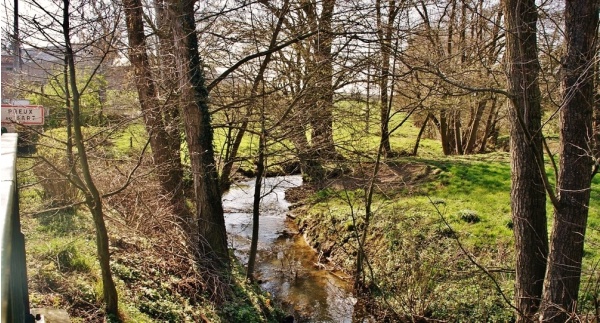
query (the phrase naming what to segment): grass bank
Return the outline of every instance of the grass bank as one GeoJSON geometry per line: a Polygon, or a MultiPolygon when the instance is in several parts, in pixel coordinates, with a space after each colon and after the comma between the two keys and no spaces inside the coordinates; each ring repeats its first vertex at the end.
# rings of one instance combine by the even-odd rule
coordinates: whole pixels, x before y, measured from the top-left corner
{"type": "MultiPolygon", "coordinates": [[[[368,260],[365,274],[372,308],[380,308],[382,317],[409,319],[425,318],[453,321],[509,321],[513,319],[513,311],[507,301],[512,301],[514,278],[514,248],[510,204],[510,167],[508,153],[497,152],[483,155],[446,157],[429,154],[422,158],[409,157],[386,160],[375,182],[375,196],[372,207],[373,213],[368,228],[368,237],[365,248],[368,260]]],[[[354,271],[358,245],[358,236],[365,231],[365,189],[369,182],[362,177],[372,173],[372,165],[353,163],[352,172],[342,178],[329,181],[327,186],[305,197],[295,210],[298,224],[314,248],[334,264],[350,274],[354,271]]],[[[594,300],[598,300],[600,276],[596,268],[599,262],[600,230],[600,178],[595,178],[593,186],[585,248],[584,270],[579,309],[585,313],[595,313],[594,300]]],[[[549,201],[547,206],[550,228],[552,209],[549,201]]]]}

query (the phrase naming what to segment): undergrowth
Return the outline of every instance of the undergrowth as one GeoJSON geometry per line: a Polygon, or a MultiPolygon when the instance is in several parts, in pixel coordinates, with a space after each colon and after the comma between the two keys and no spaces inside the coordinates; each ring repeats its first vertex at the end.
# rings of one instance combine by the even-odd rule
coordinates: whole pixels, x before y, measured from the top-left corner
{"type": "MultiPolygon", "coordinates": [[[[159,193],[159,186],[152,174],[153,166],[142,157],[135,182],[118,194],[103,199],[110,240],[111,266],[119,297],[121,319],[126,322],[278,322],[284,315],[270,298],[256,286],[247,282],[238,267],[230,274],[218,274],[199,267],[195,259],[194,244],[188,241],[159,193]],[[207,286],[217,282],[224,293],[212,294],[207,286]]],[[[81,194],[72,194],[58,202],[48,203],[49,181],[45,181],[52,172],[40,172],[38,167],[50,166],[35,157],[42,156],[48,161],[63,160],[64,151],[60,147],[60,129],[47,132],[38,146],[38,155],[28,156],[18,159],[22,227],[25,234],[31,308],[58,308],[67,310],[73,322],[104,322],[114,320],[105,316],[102,301],[102,284],[99,265],[96,257],[95,232],[91,216],[81,204],[81,194]]],[[[110,192],[122,186],[128,173],[138,162],[139,147],[145,143],[140,127],[135,125],[120,132],[103,132],[98,129],[87,129],[90,139],[90,155],[95,178],[101,192],[110,192]]],[[[58,183],[56,192],[66,185],[58,183]]],[[[59,163],[52,163],[56,167],[64,167],[59,163]]]]}

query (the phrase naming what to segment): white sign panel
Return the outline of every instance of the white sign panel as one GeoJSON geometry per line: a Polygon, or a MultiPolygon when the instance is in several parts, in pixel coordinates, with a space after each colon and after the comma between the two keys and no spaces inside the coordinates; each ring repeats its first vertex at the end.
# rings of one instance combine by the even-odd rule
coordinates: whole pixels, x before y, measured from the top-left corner
{"type": "Polygon", "coordinates": [[[44,125],[44,110],[43,106],[35,105],[1,105],[1,122],[4,124],[12,123],[16,123],[26,125],[44,125]]]}

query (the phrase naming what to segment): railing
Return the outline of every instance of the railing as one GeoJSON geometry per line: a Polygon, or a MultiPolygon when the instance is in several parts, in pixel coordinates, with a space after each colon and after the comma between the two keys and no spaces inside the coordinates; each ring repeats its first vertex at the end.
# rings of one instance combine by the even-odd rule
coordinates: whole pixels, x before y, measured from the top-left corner
{"type": "Polygon", "coordinates": [[[20,223],[18,190],[16,172],[17,148],[18,135],[14,133],[6,133],[1,135],[0,176],[0,232],[1,254],[1,270],[0,283],[1,287],[0,300],[1,305],[0,312],[0,322],[5,323],[35,322],[35,318],[30,314],[25,255],[25,243],[20,223]]]}

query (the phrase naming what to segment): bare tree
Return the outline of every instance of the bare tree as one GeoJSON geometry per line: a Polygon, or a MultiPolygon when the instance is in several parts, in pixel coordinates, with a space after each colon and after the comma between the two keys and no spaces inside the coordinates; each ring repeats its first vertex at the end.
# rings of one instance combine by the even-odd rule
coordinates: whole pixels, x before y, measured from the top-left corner
{"type": "MultiPolygon", "coordinates": [[[[262,183],[265,172],[265,157],[267,153],[267,146],[266,111],[264,99],[260,107],[260,126],[259,141],[255,187],[253,207],[252,237],[246,276],[248,279],[253,280],[254,270],[256,259],[259,229],[260,203],[262,194],[262,183]]],[[[250,101],[250,107],[256,105],[259,86],[262,86],[263,91],[262,96],[265,97],[264,88],[264,75],[268,65],[272,57],[272,53],[268,53],[264,58],[260,65],[259,70],[252,87],[250,101]]],[[[282,28],[284,18],[286,13],[289,9],[289,1],[286,0],[281,9],[282,13],[279,17],[274,28],[269,47],[270,50],[274,48],[276,44],[278,36],[282,28]]]]}
{"type": "Polygon", "coordinates": [[[83,179],[79,178],[75,173],[71,173],[71,178],[82,191],[85,196],[85,202],[91,213],[94,221],[96,232],[96,240],[97,252],[101,270],[103,294],[107,314],[119,317],[118,304],[118,296],[111,272],[110,265],[109,238],[104,219],[104,215],[102,197],[95,183],[90,170],[90,166],[84,143],[84,137],[82,131],[80,99],[81,93],[77,84],[77,79],[74,53],[71,41],[71,35],[72,31],[70,26],[71,8],[69,0],[63,0],[62,32],[64,39],[66,61],[68,65],[70,92],[72,96],[73,126],[73,141],[77,151],[80,172],[83,179]]]}
{"type": "Polygon", "coordinates": [[[174,213],[181,218],[186,230],[189,223],[189,213],[185,204],[185,197],[181,181],[183,176],[179,150],[179,145],[173,145],[171,141],[172,136],[168,133],[166,123],[169,119],[163,112],[165,108],[159,100],[156,82],[155,82],[147,52],[146,37],[144,33],[143,8],[140,0],[123,0],[124,10],[127,22],[129,49],[129,59],[133,67],[140,106],[143,114],[144,122],[149,137],[152,150],[154,163],[157,167],[158,179],[164,195],[173,209],[174,213]]]}
{"type": "Polygon", "coordinates": [[[387,7],[387,21],[383,22],[381,0],[377,0],[375,4],[377,16],[377,34],[381,52],[381,62],[379,79],[380,97],[380,127],[383,152],[384,157],[391,154],[392,150],[389,139],[390,135],[389,130],[391,101],[388,94],[389,90],[390,66],[390,57],[392,50],[392,46],[393,42],[392,37],[395,21],[400,9],[400,4],[397,5],[395,0],[389,0],[387,7]]]}
{"type": "Polygon", "coordinates": [[[482,1],[459,1],[453,0],[440,3],[434,6],[425,1],[415,1],[414,8],[421,20],[415,31],[410,37],[408,54],[402,55],[401,60],[408,66],[418,72],[419,76],[414,82],[425,88],[429,88],[433,93],[424,103],[431,119],[438,130],[443,150],[446,155],[455,154],[470,154],[480,151],[484,151],[490,137],[496,136],[496,123],[499,116],[498,94],[506,94],[503,89],[504,85],[500,78],[501,70],[500,58],[504,44],[501,40],[503,36],[501,27],[502,11],[498,3],[486,3],[482,1]]]}

